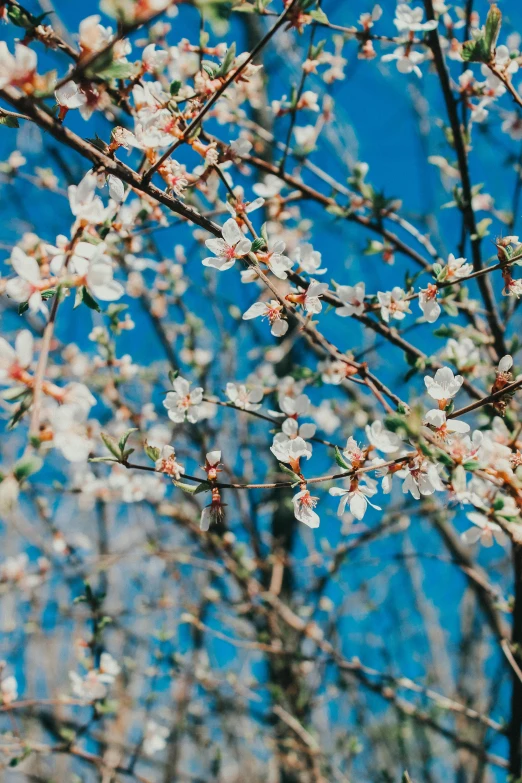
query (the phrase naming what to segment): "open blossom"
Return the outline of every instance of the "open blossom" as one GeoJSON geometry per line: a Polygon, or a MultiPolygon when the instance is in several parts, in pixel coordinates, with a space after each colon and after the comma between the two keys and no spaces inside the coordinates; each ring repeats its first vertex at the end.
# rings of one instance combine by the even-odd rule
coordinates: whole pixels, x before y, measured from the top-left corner
{"type": "Polygon", "coordinates": [[[278,400],[281,411],[289,417],[293,417],[306,416],[310,408],[310,398],[304,393],[294,396],[291,394],[285,394],[283,393],[279,395],[279,400],[278,400]]]}
{"type": "Polygon", "coordinates": [[[348,286],[342,285],[337,287],[336,292],[343,305],[336,310],[337,315],[343,317],[355,315],[363,315],[365,308],[364,302],[365,290],[365,283],[359,283],[354,286],[348,286]]]}
{"type": "MultiPolygon", "coordinates": [[[[61,108],[66,110],[79,108],[84,106],[87,102],[87,96],[81,91],[79,87],[74,81],[70,80],[61,85],[55,92],[55,97],[57,102],[61,108]]],[[[60,115],[62,119],[65,112],[61,111],[60,115]]]]}
{"type": "Polygon", "coordinates": [[[298,268],[305,271],[310,275],[324,274],[327,271],[326,268],[321,268],[321,263],[322,257],[320,252],[315,250],[310,243],[304,243],[296,248],[295,255],[296,261],[298,268]]]}
{"type": "MultiPolygon", "coordinates": [[[[299,424],[295,418],[287,418],[282,425],[282,434],[287,437],[291,438],[300,437],[306,440],[314,437],[317,428],[314,423],[306,422],[299,424]]],[[[278,435],[275,436],[277,439],[278,435]]]]}
{"type": "Polygon", "coordinates": [[[409,4],[401,3],[396,6],[394,23],[399,33],[404,33],[426,31],[434,30],[439,23],[435,20],[428,20],[423,23],[424,10],[420,7],[412,8],[409,4]]]}
{"type": "Polygon", "coordinates": [[[36,70],[37,62],[37,57],[36,52],[29,47],[19,43],[15,44],[14,55],[10,53],[5,41],[0,41],[0,88],[11,85],[23,88],[26,83],[30,83],[36,70]]]}
{"type": "Polygon", "coordinates": [[[259,409],[264,395],[264,391],[262,386],[256,386],[249,388],[243,384],[227,383],[226,390],[226,394],[228,398],[235,406],[248,411],[255,411],[259,409]]]}
{"type": "Polygon", "coordinates": [[[404,320],[405,314],[411,312],[409,306],[405,291],[401,288],[397,286],[390,292],[378,292],[377,296],[381,311],[381,317],[387,324],[391,318],[398,320],[404,320]]]}
{"type": "Polygon", "coordinates": [[[294,509],[294,515],[297,520],[302,522],[311,528],[315,528],[319,527],[320,519],[314,509],[318,502],[318,498],[311,495],[307,489],[303,489],[292,498],[294,509]]]}
{"type": "Polygon", "coordinates": [[[224,223],[222,230],[222,238],[213,238],[206,241],[206,246],[215,256],[205,258],[202,262],[203,265],[215,268],[220,271],[224,271],[230,268],[234,265],[236,259],[244,256],[251,251],[251,243],[243,234],[236,221],[232,217],[224,223]]]}
{"type": "Polygon", "coordinates": [[[450,338],[447,342],[443,355],[444,359],[451,362],[462,372],[470,372],[480,361],[480,353],[474,342],[468,337],[462,337],[459,339],[450,338]]]}
{"type": "Polygon", "coordinates": [[[162,70],[168,61],[169,55],[167,51],[163,49],[156,49],[155,44],[149,44],[143,49],[142,56],[142,63],[145,70],[150,73],[162,70]]]}
{"type": "Polygon", "coordinates": [[[479,541],[484,546],[491,547],[495,541],[500,545],[505,545],[508,539],[501,527],[486,516],[478,512],[469,512],[467,516],[474,526],[463,532],[461,535],[462,540],[467,544],[473,544],[479,541]]]}
{"type": "Polygon", "coordinates": [[[276,277],[283,279],[287,279],[287,273],[293,265],[291,260],[284,254],[285,244],[282,240],[275,238],[268,238],[267,252],[258,252],[257,257],[267,265],[276,277]]]}
{"type": "Polygon", "coordinates": [[[11,378],[16,378],[20,370],[24,370],[31,365],[33,354],[33,338],[30,330],[21,330],[17,335],[15,339],[14,348],[4,338],[0,337],[0,383],[4,383],[11,378]]]}
{"type": "Polygon", "coordinates": [[[302,305],[307,313],[314,314],[321,312],[322,308],[322,303],[320,298],[328,289],[328,284],[322,283],[312,280],[305,292],[292,292],[286,295],[285,299],[294,303],[302,305]]]}
{"type": "Polygon", "coordinates": [[[85,462],[94,448],[94,442],[91,437],[87,421],[89,409],[82,405],[73,403],[62,405],[54,409],[50,417],[53,433],[53,444],[69,462],[85,462]]]}
{"type": "Polygon", "coordinates": [[[90,670],[83,677],[73,671],[68,672],[71,683],[72,692],[74,696],[89,703],[103,699],[107,694],[107,686],[101,678],[98,672],[94,670],[90,670]]]}
{"type": "Polygon", "coordinates": [[[177,480],[179,480],[181,475],[184,471],[184,466],[177,462],[176,460],[174,447],[165,444],[162,449],[159,457],[155,464],[156,471],[164,473],[177,480]]]}
{"type": "Polygon", "coordinates": [[[514,141],[518,141],[522,140],[522,117],[515,111],[511,112],[503,112],[502,115],[503,121],[501,127],[502,132],[507,133],[514,141]]]}
{"type": "Polygon", "coordinates": [[[321,373],[321,379],[324,384],[339,385],[346,379],[348,366],[345,362],[338,360],[333,361],[327,360],[318,364],[318,368],[321,373]]]}
{"type": "Polygon", "coordinates": [[[267,318],[271,327],[271,333],[275,336],[281,337],[288,331],[288,321],[283,318],[283,306],[276,300],[271,300],[268,302],[256,302],[243,314],[242,319],[249,320],[258,317],[267,318]]]}
{"type": "Polygon", "coordinates": [[[440,438],[444,440],[448,437],[455,433],[464,434],[470,430],[470,426],[465,422],[460,421],[456,419],[447,419],[445,411],[434,409],[427,412],[424,418],[424,423],[430,426],[440,438]]]}
{"type": "Polygon", "coordinates": [[[201,412],[201,406],[203,395],[203,388],[200,386],[190,391],[190,382],[179,375],[174,381],[173,385],[174,391],[168,392],[163,404],[168,411],[169,418],[176,423],[180,423],[186,420],[191,423],[195,423],[199,420],[201,412]]]}
{"type": "Polygon", "coordinates": [[[366,456],[365,450],[359,445],[353,436],[350,436],[347,440],[346,445],[342,452],[343,455],[347,462],[353,467],[357,467],[363,463],[364,463],[366,456]]]}
{"type": "Polygon", "coordinates": [[[28,302],[30,312],[46,311],[42,300],[41,291],[45,289],[45,285],[42,285],[40,268],[36,259],[31,256],[26,255],[19,247],[14,247],[11,254],[11,265],[17,276],[8,281],[6,287],[6,294],[15,301],[19,303],[28,302]]]}
{"type": "Polygon", "coordinates": [[[168,728],[159,724],[152,720],[148,720],[146,724],[143,742],[143,751],[146,755],[150,756],[165,749],[166,745],[166,741],[170,733],[168,728]]]}
{"type": "Polygon", "coordinates": [[[18,687],[16,678],[11,675],[1,679],[0,684],[0,692],[1,704],[8,705],[15,701],[18,697],[18,687]]]}
{"type": "Polygon", "coordinates": [[[279,194],[285,182],[278,176],[271,174],[267,174],[263,182],[254,184],[252,188],[253,191],[256,195],[265,199],[269,199],[279,194]]]}
{"type": "MultiPolygon", "coordinates": [[[[252,144],[247,138],[239,138],[233,141],[232,141],[229,147],[229,153],[235,163],[240,163],[243,157],[249,154],[252,148],[252,144]]],[[[254,192],[258,195],[263,197],[263,193],[259,193],[256,191],[254,185],[254,192]]],[[[276,177],[278,183],[281,181],[276,177]]]]}
{"type": "MultiPolygon", "coordinates": [[[[315,435],[316,429],[316,425],[312,423],[303,423],[299,425],[297,419],[308,414],[310,406],[310,400],[307,395],[301,394],[294,396],[284,394],[280,394],[279,399],[279,403],[281,410],[287,417],[282,425],[282,433],[278,433],[273,440],[286,440],[286,438],[294,438],[298,436],[304,439],[311,438],[315,435]]],[[[282,415],[272,411],[272,415],[277,416],[282,415]]]]}
{"type": "Polygon", "coordinates": [[[85,284],[97,299],[104,301],[113,301],[119,299],[124,294],[125,290],[121,283],[114,280],[112,262],[109,256],[105,253],[106,245],[102,242],[97,245],[87,242],[78,242],[70,255],[66,270],[65,265],[67,254],[58,252],[52,260],[50,266],[52,273],[58,276],[63,273],[79,275],[82,279],[81,283],[85,284]]]}
{"type": "Polygon", "coordinates": [[[112,38],[112,31],[110,27],[104,27],[100,24],[101,18],[98,14],[88,16],[81,21],[79,27],[79,42],[82,55],[91,54],[103,48],[112,38]]]}
{"type": "Polygon", "coordinates": [[[473,265],[470,263],[466,263],[466,259],[461,257],[459,258],[455,258],[454,254],[449,254],[446,268],[447,274],[446,279],[458,279],[467,276],[473,272],[473,265]]]}
{"type": "Polygon", "coordinates": [[[421,495],[428,496],[432,494],[436,491],[443,491],[444,487],[441,481],[436,465],[419,456],[410,461],[405,469],[397,474],[404,478],[402,489],[403,493],[410,492],[415,499],[420,499],[421,495]]]}
{"type": "Polygon", "coordinates": [[[348,503],[350,512],[357,520],[362,520],[366,512],[368,505],[377,510],[382,510],[379,506],[373,504],[369,498],[376,494],[376,490],[374,486],[366,483],[361,483],[357,481],[353,481],[349,489],[345,489],[338,487],[333,487],[329,489],[329,494],[335,497],[340,497],[338,512],[338,516],[342,517],[346,510],[346,506],[348,503]]]}
{"type": "Polygon", "coordinates": [[[403,74],[413,73],[420,78],[422,77],[422,72],[418,66],[425,60],[425,54],[405,46],[400,46],[392,53],[386,54],[381,57],[382,62],[392,61],[396,61],[396,66],[398,71],[403,74]]]}
{"type": "Polygon", "coordinates": [[[441,401],[449,400],[457,394],[463,383],[463,377],[459,375],[454,375],[450,368],[445,367],[437,370],[434,377],[426,376],[424,382],[428,393],[434,400],[441,401]]]}
{"type": "Polygon", "coordinates": [[[438,318],[441,312],[441,308],[437,300],[437,286],[430,283],[426,289],[422,289],[419,293],[419,306],[424,316],[425,320],[429,323],[434,323],[438,318]]]}
{"type": "Polygon", "coordinates": [[[292,470],[299,474],[300,470],[299,466],[299,462],[301,458],[309,459],[312,454],[312,446],[301,437],[297,437],[292,439],[284,439],[276,436],[271,447],[272,452],[280,462],[291,464],[292,470]]]}
{"type": "Polygon", "coordinates": [[[70,207],[72,214],[85,223],[95,225],[102,223],[105,219],[107,212],[100,197],[95,194],[98,181],[96,175],[92,172],[88,172],[78,185],[70,185],[68,188],[68,194],[70,207]]]}
{"type": "Polygon", "coordinates": [[[401,439],[397,434],[390,431],[383,426],[382,422],[377,420],[370,425],[366,425],[365,432],[370,443],[378,450],[385,454],[390,454],[394,453],[400,449],[402,445],[401,439]]]}

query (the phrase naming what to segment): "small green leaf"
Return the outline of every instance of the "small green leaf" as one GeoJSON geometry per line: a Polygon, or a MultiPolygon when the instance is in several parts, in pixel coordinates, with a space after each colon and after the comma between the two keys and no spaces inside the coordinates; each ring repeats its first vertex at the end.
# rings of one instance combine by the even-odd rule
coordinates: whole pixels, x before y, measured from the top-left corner
{"type": "Polygon", "coordinates": [[[256,238],[252,244],[252,252],[256,253],[257,252],[262,249],[265,245],[265,241],[261,238],[256,238]]]}
{"type": "Polygon", "coordinates": [[[83,298],[82,300],[89,308],[98,312],[101,312],[101,308],[97,302],[92,296],[86,287],[84,287],[83,294],[83,298]]]}
{"type": "Polygon", "coordinates": [[[216,78],[226,76],[228,73],[236,56],[236,46],[235,41],[229,48],[226,53],[222,63],[218,70],[214,73],[216,78]]]}
{"type": "Polygon", "coordinates": [[[155,462],[159,459],[160,455],[160,449],[156,447],[145,444],[145,445],[144,449],[147,456],[154,462],[155,462]]]}
{"type": "Polygon", "coordinates": [[[502,13],[496,4],[492,4],[488,12],[485,25],[485,30],[484,39],[486,48],[490,58],[496,45],[501,26],[502,18],[502,13]]]}
{"type": "Polygon", "coordinates": [[[119,447],[114,438],[102,432],[101,431],[100,435],[104,443],[107,448],[119,462],[121,454],[119,447]]]}
{"type": "Polygon", "coordinates": [[[200,485],[192,485],[182,482],[173,479],[173,484],[184,492],[188,494],[192,494],[192,495],[196,494],[196,491],[200,485]]]}
{"type": "Polygon", "coordinates": [[[121,436],[118,445],[121,453],[123,454],[124,451],[127,443],[128,439],[133,432],[138,431],[138,428],[132,428],[128,430],[121,436]]]}
{"type": "Polygon", "coordinates": [[[324,24],[328,24],[329,22],[328,18],[324,11],[320,8],[316,8],[308,14],[317,22],[324,24]]]}
{"type": "Polygon", "coordinates": [[[299,484],[304,480],[299,476],[294,472],[294,471],[289,468],[283,463],[279,462],[279,466],[282,471],[287,474],[293,478],[295,484],[299,484]]]}
{"type": "Polygon", "coordinates": [[[11,128],[19,128],[19,124],[18,120],[15,116],[4,114],[0,112],[0,125],[2,125],[11,128]]]}
{"type": "Polygon", "coordinates": [[[352,467],[345,460],[339,448],[336,445],[335,450],[335,460],[338,465],[344,469],[348,470],[352,470],[352,467]]]}
{"type": "Polygon", "coordinates": [[[199,484],[196,488],[194,492],[194,494],[199,494],[211,490],[211,486],[208,482],[204,481],[203,482],[199,484]]]}
{"type": "Polygon", "coordinates": [[[35,456],[28,456],[20,459],[14,466],[13,473],[18,482],[22,482],[31,475],[40,470],[43,464],[43,460],[39,457],[35,456]]]}

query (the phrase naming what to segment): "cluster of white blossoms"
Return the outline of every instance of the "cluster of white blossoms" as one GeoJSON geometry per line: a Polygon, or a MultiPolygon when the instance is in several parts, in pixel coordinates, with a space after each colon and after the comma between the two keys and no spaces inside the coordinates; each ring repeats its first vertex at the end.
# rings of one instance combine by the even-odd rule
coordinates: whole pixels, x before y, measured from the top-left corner
{"type": "Polygon", "coordinates": [[[103,652],[100,657],[98,666],[90,668],[82,675],[74,671],[69,672],[72,694],[77,698],[86,703],[91,703],[102,700],[106,697],[110,687],[114,684],[116,677],[121,673],[121,667],[113,657],[107,652],[103,652]]]}
{"type": "MultiPolygon", "coordinates": [[[[422,4],[398,2],[391,14],[371,3],[352,26],[330,24],[320,2],[238,0],[224,10],[258,16],[267,33],[260,48],[239,52],[225,30],[221,3],[180,3],[163,0],[101,0],[99,12],[82,20],[70,43],[61,41],[51,19],[27,17],[18,2],[0,2],[0,16],[15,43],[0,42],[1,126],[21,128],[15,148],[0,165],[2,187],[36,187],[64,205],[63,222],[47,224],[31,199],[31,226],[6,247],[0,280],[10,334],[0,338],[0,401],[6,428],[0,475],[0,516],[40,555],[8,549],[0,564],[0,589],[10,599],[17,592],[33,611],[63,565],[100,576],[100,592],[84,587],[90,638],[78,636],[67,687],[69,705],[88,706],[97,719],[112,709],[114,686],[131,656],[107,652],[102,626],[110,621],[103,588],[105,572],[129,556],[166,575],[169,560],[201,569],[205,603],[212,603],[215,583],[231,576],[233,604],[250,620],[262,605],[264,624],[276,604],[277,568],[266,594],[263,554],[280,546],[265,520],[284,505],[312,553],[306,567],[327,569],[339,551],[322,545],[325,522],[340,540],[380,520],[383,528],[402,507],[412,519],[438,513],[453,521],[464,545],[501,546],[516,538],[522,519],[522,441],[520,437],[516,326],[508,328],[522,294],[522,245],[516,235],[518,188],[511,211],[471,179],[478,167],[473,155],[495,122],[506,144],[522,141],[519,38],[510,34],[499,46],[500,12],[493,3],[481,26],[478,12],[437,1],[422,4]],[[408,188],[402,200],[384,196],[382,172],[354,158],[335,84],[347,76],[349,45],[366,68],[375,57],[380,77],[392,73],[398,90],[411,91],[424,133],[429,127],[440,154],[429,156],[464,230],[454,247],[420,218],[408,188]],[[30,149],[39,132],[71,153],[71,160],[30,149]],[[418,94],[418,77],[436,84],[437,73],[445,101],[418,94]],[[507,233],[494,241],[497,258],[486,260],[488,228],[507,233]],[[45,525],[42,542],[24,519],[27,508],[45,525]],[[289,57],[274,81],[269,78],[278,47],[289,57]],[[117,547],[103,547],[122,517],[126,527],[117,547]],[[186,11],[203,22],[198,30],[171,20],[186,11]],[[42,46],[50,48],[58,70],[46,73],[42,46]],[[436,103],[450,105],[447,118],[430,113],[436,103]],[[488,287],[503,296],[501,308],[490,304],[488,287]],[[272,52],[262,65],[261,49],[271,40],[272,52]],[[191,537],[186,552],[178,545],[186,532],[191,537]],[[207,556],[192,557],[196,540],[207,556]],[[371,237],[365,248],[359,234],[369,230],[371,237]],[[59,71],[64,51],[71,61],[59,71]]],[[[142,753],[149,757],[165,751],[174,724],[166,709],[152,719],[154,687],[149,679],[146,715],[130,772],[142,753]]],[[[154,643],[162,643],[144,677],[176,673],[184,656],[167,652],[169,630],[155,625],[154,643]]],[[[208,697],[236,684],[236,675],[210,680],[202,647],[187,683],[201,682],[208,697]]],[[[6,713],[17,706],[19,683],[0,661],[0,699],[6,713]]],[[[151,604],[137,600],[141,617],[175,604],[161,587],[151,604]]],[[[200,622],[181,605],[200,590],[198,577],[179,602],[182,623],[200,622]]],[[[245,648],[278,652],[274,644],[260,646],[260,623],[245,648]]],[[[519,176],[520,161],[512,143],[505,158],[519,176]]]]}

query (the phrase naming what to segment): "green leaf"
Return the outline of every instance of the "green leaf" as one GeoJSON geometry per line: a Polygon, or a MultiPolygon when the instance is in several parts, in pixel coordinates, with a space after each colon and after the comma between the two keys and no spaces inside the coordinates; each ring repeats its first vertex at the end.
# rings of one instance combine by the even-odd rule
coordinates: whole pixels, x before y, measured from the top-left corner
{"type": "Polygon", "coordinates": [[[224,58],[218,70],[215,74],[216,77],[222,77],[227,75],[229,71],[236,56],[236,46],[235,41],[229,48],[226,53],[224,58]]]}
{"type": "Polygon", "coordinates": [[[262,249],[265,245],[265,241],[261,238],[256,238],[252,244],[252,252],[256,253],[257,252],[262,249]]]}
{"type": "Polygon", "coordinates": [[[151,446],[147,444],[146,443],[144,449],[147,456],[154,462],[155,462],[159,459],[160,455],[160,449],[156,447],[151,446]]]}
{"type": "Polygon", "coordinates": [[[175,379],[177,378],[179,374],[178,370],[171,369],[168,373],[168,377],[171,384],[173,384],[175,379]]]}
{"type": "Polygon", "coordinates": [[[18,305],[18,314],[21,315],[25,313],[29,308],[29,303],[27,302],[23,302],[18,305]]]}
{"type": "Polygon", "coordinates": [[[118,445],[121,453],[123,454],[124,451],[127,443],[127,441],[130,436],[133,432],[138,431],[138,428],[132,428],[128,430],[121,436],[118,445]]]}
{"type": "Polygon", "coordinates": [[[94,458],[89,458],[88,462],[95,463],[116,463],[120,464],[120,459],[118,458],[104,457],[96,457],[94,458]]]}
{"type": "Polygon", "coordinates": [[[318,8],[312,11],[308,14],[317,22],[324,24],[328,24],[329,22],[328,17],[322,9],[318,8]]]}
{"type": "Polygon", "coordinates": [[[13,469],[13,473],[18,482],[22,482],[31,475],[40,470],[43,464],[43,460],[39,457],[35,456],[28,456],[22,458],[16,462],[13,469]]]}
{"type": "Polygon", "coordinates": [[[101,431],[100,435],[104,443],[107,448],[119,462],[121,455],[119,447],[114,438],[102,432],[101,431]]]}
{"type": "Polygon", "coordinates": [[[338,465],[344,469],[348,470],[352,470],[351,466],[346,462],[339,448],[336,445],[335,450],[335,460],[338,465]]]}
{"type": "Polygon", "coordinates": [[[76,290],[75,297],[74,306],[73,304],[73,309],[75,309],[81,305],[83,301],[83,296],[85,288],[84,286],[79,286],[76,290]]]}
{"type": "Polygon", "coordinates": [[[10,4],[7,10],[7,15],[10,22],[16,26],[24,29],[30,31],[39,25],[48,14],[47,12],[40,15],[36,16],[27,11],[19,5],[10,4]]]}
{"type": "Polygon", "coordinates": [[[492,4],[487,15],[485,26],[484,37],[485,45],[490,57],[491,57],[492,53],[497,41],[501,26],[502,18],[502,13],[496,4],[492,4]]]}
{"type": "Polygon", "coordinates": [[[461,54],[463,60],[467,62],[480,62],[487,63],[490,59],[490,53],[488,49],[484,38],[478,38],[480,39],[463,42],[461,54]]]}
{"type": "Polygon", "coordinates": [[[173,484],[184,492],[188,494],[192,494],[192,495],[196,494],[199,485],[192,485],[182,482],[173,479],[173,484]]]}
{"type": "Polygon", "coordinates": [[[437,458],[439,462],[448,467],[453,467],[454,463],[454,460],[445,452],[441,450],[440,449],[437,453],[437,458]]]}
{"type": "Polygon", "coordinates": [[[11,128],[19,128],[19,123],[17,117],[10,115],[4,114],[0,112],[0,125],[2,125],[11,128]]]}
{"type": "Polygon", "coordinates": [[[299,476],[292,470],[283,463],[279,462],[279,466],[282,471],[290,476],[291,476],[294,481],[294,485],[302,483],[302,478],[299,476]]]}
{"type": "Polygon", "coordinates": [[[182,82],[178,80],[174,80],[170,85],[170,93],[173,97],[174,96],[178,94],[181,88],[182,84],[182,82]]]}
{"type": "Polygon", "coordinates": [[[101,308],[97,302],[92,296],[86,287],[82,287],[84,288],[82,298],[83,303],[87,305],[89,308],[98,312],[101,312],[101,308]]]}
{"type": "Polygon", "coordinates": [[[206,481],[201,482],[196,488],[194,492],[194,494],[198,494],[211,490],[211,485],[206,481]]]}

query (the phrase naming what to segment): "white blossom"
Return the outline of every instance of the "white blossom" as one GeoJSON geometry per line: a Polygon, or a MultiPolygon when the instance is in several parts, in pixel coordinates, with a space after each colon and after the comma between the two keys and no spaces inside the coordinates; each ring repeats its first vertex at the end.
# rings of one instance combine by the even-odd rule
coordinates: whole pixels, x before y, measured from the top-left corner
{"type": "Polygon", "coordinates": [[[347,503],[349,505],[349,510],[353,517],[359,520],[362,520],[366,512],[368,505],[377,510],[382,510],[379,506],[375,505],[368,499],[377,493],[373,486],[363,483],[357,483],[353,489],[345,489],[338,487],[332,487],[329,491],[330,495],[341,498],[340,499],[337,515],[341,518],[345,512],[347,503]]]}
{"type": "Polygon", "coordinates": [[[244,236],[237,223],[232,217],[224,223],[222,230],[222,238],[213,238],[206,241],[206,246],[215,256],[205,258],[202,262],[203,265],[215,268],[220,271],[224,271],[230,268],[234,265],[236,259],[246,255],[251,250],[251,242],[244,236]]]}
{"type": "Polygon", "coordinates": [[[313,497],[307,489],[304,489],[297,493],[292,500],[294,508],[294,514],[296,519],[302,522],[311,528],[315,528],[319,527],[320,519],[314,509],[318,501],[318,497],[313,497]]]}
{"type": "Polygon", "coordinates": [[[279,337],[284,335],[288,329],[288,321],[282,317],[283,306],[276,300],[272,300],[268,302],[256,302],[243,314],[242,319],[249,320],[258,317],[267,318],[271,327],[271,333],[275,336],[279,337]]]}
{"type": "Polygon", "coordinates": [[[342,307],[336,309],[336,314],[342,317],[356,315],[363,315],[365,308],[364,302],[365,290],[365,283],[359,283],[354,286],[349,286],[341,285],[337,287],[336,292],[343,305],[342,307]]]}
{"type": "Polygon", "coordinates": [[[168,411],[169,418],[176,423],[180,423],[186,420],[191,423],[195,423],[201,418],[200,414],[204,388],[200,387],[190,390],[190,382],[179,375],[174,381],[173,386],[174,391],[168,392],[163,404],[168,411]]]}
{"type": "Polygon", "coordinates": [[[445,400],[449,400],[457,394],[463,383],[463,377],[459,375],[455,375],[450,368],[444,367],[437,370],[434,377],[426,376],[424,382],[429,396],[438,401],[445,400]]]}
{"type": "Polygon", "coordinates": [[[462,540],[469,545],[479,542],[486,547],[491,547],[495,541],[500,545],[505,545],[508,539],[501,527],[486,516],[478,512],[469,512],[466,517],[473,523],[474,527],[469,528],[461,534],[462,540]]]}

